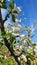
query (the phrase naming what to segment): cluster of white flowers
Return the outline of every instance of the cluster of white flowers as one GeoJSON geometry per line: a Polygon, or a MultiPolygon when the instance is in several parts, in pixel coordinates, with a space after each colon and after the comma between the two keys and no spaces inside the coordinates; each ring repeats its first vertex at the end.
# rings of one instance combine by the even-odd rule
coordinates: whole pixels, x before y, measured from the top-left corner
{"type": "MultiPolygon", "coordinates": [[[[12,9],[12,15],[14,15],[16,19],[18,16],[19,13],[21,12],[21,8],[16,6],[16,4],[14,4],[14,9],[12,9]],[[14,12],[14,11],[16,11],[14,12]],[[16,12],[16,13],[15,13],[16,12]]],[[[19,20],[15,19],[15,21],[19,21],[19,20]]],[[[21,21],[21,18],[20,21],[21,21]]]]}
{"type": "Polygon", "coordinates": [[[21,22],[21,18],[20,20],[16,19],[15,20],[16,24],[20,22],[21,22]]]}
{"type": "Polygon", "coordinates": [[[10,33],[10,31],[13,32],[19,32],[20,30],[20,28],[19,27],[11,26],[13,27],[8,26],[7,29],[10,33]]]}
{"type": "Polygon", "coordinates": [[[25,35],[20,33],[23,31],[22,26],[19,25],[15,26],[17,25],[12,25],[8,24],[6,28],[5,26],[5,30],[11,33],[15,36],[17,36],[17,35],[21,37],[19,38],[23,38],[25,35]]]}
{"type": "Polygon", "coordinates": [[[20,57],[18,57],[19,62],[21,60],[25,62],[27,62],[26,56],[22,54],[20,57]]]}
{"type": "Polygon", "coordinates": [[[26,62],[27,62],[26,56],[22,54],[20,58],[22,60],[26,62]]]}
{"type": "MultiPolygon", "coordinates": [[[[23,30],[26,30],[30,36],[32,36],[35,29],[34,30],[33,26],[31,27],[27,27],[23,26],[20,24],[21,20],[22,19],[19,20],[17,19],[18,15],[21,11],[21,8],[20,7],[16,7],[16,4],[14,4],[14,9],[12,9],[12,15],[14,15],[15,19],[15,23],[12,25],[8,24],[6,28],[5,26],[5,31],[11,33],[12,35],[12,36],[16,37],[20,37],[20,39],[21,43],[19,45],[19,42],[16,42],[16,49],[14,48],[16,51],[18,49],[21,53],[22,49],[25,50],[26,50],[26,52],[32,53],[33,50],[31,46],[27,46],[27,45],[29,42],[26,44],[27,41],[31,40],[31,38],[28,39],[30,40],[26,40],[24,37],[26,36],[23,34],[22,35],[23,30]],[[25,46],[26,46],[26,47],[25,48],[25,46]]],[[[22,54],[20,57],[18,57],[19,62],[21,60],[22,60],[26,62],[27,62],[27,60],[26,56],[22,54]]],[[[34,50],[36,53],[37,55],[37,45],[34,50]]],[[[2,3],[3,1],[4,0],[0,0],[2,3]]],[[[4,58],[7,59],[6,55],[4,58]]],[[[6,39],[10,39],[10,37],[9,37],[6,39]]],[[[7,1],[11,1],[13,0],[9,0],[7,1]]],[[[0,4],[2,7],[1,3],[0,4]]],[[[26,19],[25,17],[24,20],[26,19]]],[[[24,16],[24,13],[23,14],[24,16]]]]}
{"type": "Polygon", "coordinates": [[[18,14],[20,11],[21,13],[21,8],[19,7],[17,7],[18,14]]]}
{"type": "Polygon", "coordinates": [[[16,4],[14,4],[14,10],[18,12],[18,13],[21,12],[21,7],[16,7],[16,4]]]}
{"type": "Polygon", "coordinates": [[[2,6],[2,2],[5,0],[0,0],[0,6],[2,6]]]}
{"type": "Polygon", "coordinates": [[[0,0],[0,2],[3,2],[5,0],[0,0]]]}

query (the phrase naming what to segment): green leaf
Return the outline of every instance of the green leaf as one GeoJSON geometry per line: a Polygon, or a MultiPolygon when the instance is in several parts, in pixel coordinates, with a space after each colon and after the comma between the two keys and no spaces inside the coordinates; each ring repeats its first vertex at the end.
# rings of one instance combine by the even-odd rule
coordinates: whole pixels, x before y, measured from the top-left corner
{"type": "Polygon", "coordinates": [[[5,4],[3,2],[3,4],[2,8],[6,9],[7,8],[5,4]]]}
{"type": "Polygon", "coordinates": [[[13,9],[14,9],[14,4],[10,4],[10,8],[13,9]]]}
{"type": "Polygon", "coordinates": [[[0,58],[4,56],[2,55],[0,55],[0,58]]]}
{"type": "Polygon", "coordinates": [[[16,43],[16,41],[15,37],[10,36],[10,43],[12,44],[16,43]]]}
{"type": "Polygon", "coordinates": [[[13,22],[15,22],[15,16],[13,14],[12,17],[13,22]]]}
{"type": "Polygon", "coordinates": [[[1,3],[0,8],[2,8],[6,9],[7,8],[6,5],[6,0],[4,0],[4,1],[0,3],[0,5],[1,3]]]}
{"type": "Polygon", "coordinates": [[[4,44],[0,42],[0,49],[3,45],[4,44]]]}

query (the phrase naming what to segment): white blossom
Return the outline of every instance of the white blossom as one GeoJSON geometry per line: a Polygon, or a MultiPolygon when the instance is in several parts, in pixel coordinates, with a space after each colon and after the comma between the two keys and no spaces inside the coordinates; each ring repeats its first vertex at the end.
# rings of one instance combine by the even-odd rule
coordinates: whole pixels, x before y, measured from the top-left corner
{"type": "Polygon", "coordinates": [[[19,32],[20,30],[20,28],[18,27],[13,27],[13,32],[19,32]]]}
{"type": "Polygon", "coordinates": [[[19,7],[17,7],[18,14],[20,11],[21,13],[21,8],[19,7]]]}
{"type": "Polygon", "coordinates": [[[27,62],[26,56],[22,54],[21,57],[22,60],[26,62],[27,62]]]}
{"type": "Polygon", "coordinates": [[[21,22],[21,18],[20,20],[16,19],[15,20],[16,23],[21,22]]]}
{"type": "Polygon", "coordinates": [[[36,48],[37,50],[37,46],[36,44],[36,48]]]}
{"type": "Polygon", "coordinates": [[[20,7],[16,7],[16,4],[14,4],[14,10],[11,11],[17,11],[19,14],[21,12],[21,8],[20,7]]]}
{"type": "Polygon", "coordinates": [[[18,26],[19,27],[21,28],[22,27],[19,23],[18,26]]]}
{"type": "Polygon", "coordinates": [[[25,35],[24,34],[20,34],[20,36],[22,39],[25,35]]]}
{"type": "Polygon", "coordinates": [[[26,43],[26,40],[23,40],[24,43],[26,43]]]}
{"type": "Polygon", "coordinates": [[[4,58],[7,59],[6,54],[4,58]]]}
{"type": "Polygon", "coordinates": [[[21,45],[20,45],[20,49],[21,51],[23,46],[21,45]]]}
{"type": "Polygon", "coordinates": [[[17,33],[12,33],[13,36],[17,37],[18,36],[19,38],[19,34],[17,33]]]}
{"type": "MultiPolygon", "coordinates": [[[[12,12],[17,11],[18,15],[21,11],[21,8],[20,7],[16,7],[16,4],[14,4],[14,10],[13,8],[12,12]]],[[[11,13],[15,15],[17,14],[11,13]]]]}
{"type": "Polygon", "coordinates": [[[17,42],[16,48],[19,49],[19,46],[17,42]]]}
{"type": "Polygon", "coordinates": [[[20,57],[18,57],[19,62],[20,61],[20,57]]]}
{"type": "Polygon", "coordinates": [[[0,0],[2,2],[5,0],[0,0]]]}
{"type": "Polygon", "coordinates": [[[15,19],[16,24],[18,22],[20,21],[17,19],[15,19]]]}

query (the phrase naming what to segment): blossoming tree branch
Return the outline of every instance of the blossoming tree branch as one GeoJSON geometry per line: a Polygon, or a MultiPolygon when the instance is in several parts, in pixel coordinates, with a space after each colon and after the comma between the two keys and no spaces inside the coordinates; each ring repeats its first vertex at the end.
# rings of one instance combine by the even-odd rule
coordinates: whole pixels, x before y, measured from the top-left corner
{"type": "MultiPolygon", "coordinates": [[[[15,5],[14,0],[0,0],[0,37],[1,35],[2,39],[0,39],[0,47],[2,47],[4,45],[8,48],[9,52],[9,56],[13,56],[18,65],[23,65],[22,62],[24,63],[24,62],[29,65],[31,64],[31,60],[35,60],[37,57],[37,44],[36,46],[35,42],[32,41],[32,37],[34,37],[34,31],[37,30],[37,28],[33,28],[36,26],[36,23],[35,23],[29,27],[21,25],[20,22],[21,22],[21,18],[19,21],[18,17],[21,11],[21,8],[20,7],[16,7],[16,3],[15,5]],[[7,26],[5,26],[5,22],[7,21],[10,16],[11,14],[12,20],[12,25],[10,24],[7,25],[6,23],[7,26]],[[7,11],[8,12],[5,17],[5,19],[2,18],[2,13],[1,9],[3,9],[7,11]],[[29,34],[26,35],[21,32],[25,31],[29,34]],[[7,4],[8,6],[7,2],[11,3],[9,5],[8,7],[7,4]],[[19,39],[18,40],[18,38],[19,38],[19,39]]],[[[3,56],[6,58],[7,58],[7,56],[3,56]]]]}

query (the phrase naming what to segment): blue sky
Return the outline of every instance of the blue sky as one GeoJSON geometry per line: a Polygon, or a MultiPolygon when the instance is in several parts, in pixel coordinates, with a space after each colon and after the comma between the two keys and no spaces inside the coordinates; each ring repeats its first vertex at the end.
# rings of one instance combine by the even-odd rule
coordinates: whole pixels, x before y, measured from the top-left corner
{"type": "MultiPolygon", "coordinates": [[[[37,0],[15,0],[13,1],[17,4],[16,5],[21,7],[22,11],[20,14],[21,16],[18,17],[21,18],[26,18],[26,20],[22,20],[22,23],[21,24],[28,26],[32,25],[33,22],[37,22],[37,0]],[[24,15],[21,14],[24,13],[24,15]]],[[[36,43],[37,41],[37,31],[35,31],[35,35],[33,39],[36,43]]],[[[11,21],[11,16],[10,19],[6,22],[10,21],[9,22],[11,21]]],[[[4,11],[3,14],[5,15],[4,11]]],[[[9,4],[9,3],[8,2],[8,4],[9,4]]],[[[7,12],[6,11],[6,13],[7,13],[7,12]]],[[[4,16],[3,15],[3,17],[4,17],[4,16]]],[[[36,25],[36,27],[37,27],[37,26],[36,25]]]]}
{"type": "MultiPolygon", "coordinates": [[[[21,6],[23,13],[24,11],[25,17],[26,17],[28,22],[30,23],[28,23],[30,26],[31,23],[37,21],[37,0],[14,0],[17,5],[17,6],[21,6]]],[[[25,20],[25,21],[26,21],[26,20],[25,20]]]]}
{"type": "MultiPolygon", "coordinates": [[[[33,22],[37,22],[37,0],[14,0],[16,4],[16,5],[21,7],[22,11],[21,13],[24,12],[24,16],[21,15],[22,19],[24,17],[28,19],[22,21],[22,25],[23,24],[27,26],[29,26],[33,24],[33,22]]],[[[35,35],[33,39],[36,43],[37,41],[37,31],[35,31],[35,35]]],[[[37,27],[37,26],[36,25],[36,27],[37,27]]]]}

